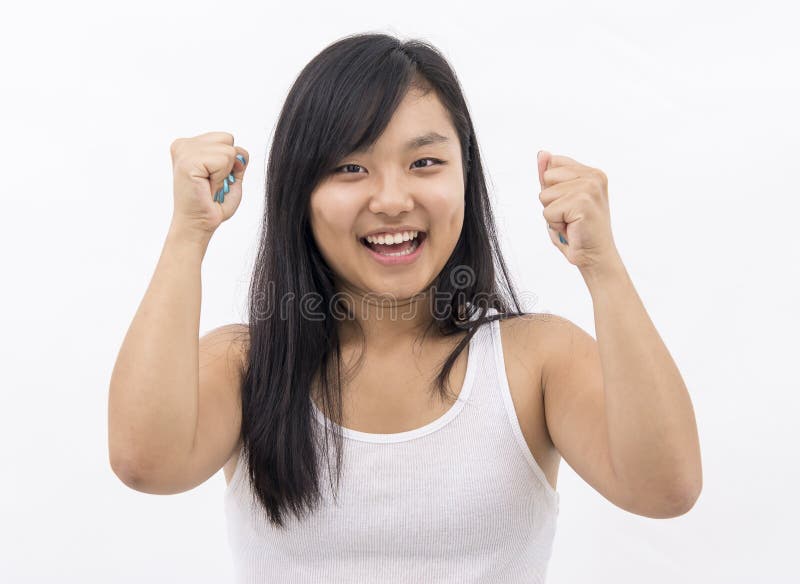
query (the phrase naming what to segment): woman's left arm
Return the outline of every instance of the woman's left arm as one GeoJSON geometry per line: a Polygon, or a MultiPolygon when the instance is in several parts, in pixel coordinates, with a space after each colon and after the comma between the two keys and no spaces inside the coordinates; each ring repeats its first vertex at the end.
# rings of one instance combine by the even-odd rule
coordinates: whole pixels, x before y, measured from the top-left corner
{"type": "Polygon", "coordinates": [[[628,485],[670,485],[669,490],[678,500],[675,504],[692,506],[702,490],[702,468],[698,432],[691,400],[681,375],[668,350],[648,315],[621,260],[617,259],[601,266],[580,270],[592,297],[597,342],[604,381],[610,457],[617,476],[628,485]]]}
{"type": "Polygon", "coordinates": [[[680,373],[647,313],[622,262],[611,233],[607,177],[602,171],[581,164],[570,158],[541,151],[537,159],[541,189],[540,198],[551,241],[581,273],[592,297],[602,382],[608,461],[617,480],[633,493],[653,492],[654,486],[676,500],[676,508],[691,507],[702,489],[702,465],[697,427],[691,400],[680,373]]]}

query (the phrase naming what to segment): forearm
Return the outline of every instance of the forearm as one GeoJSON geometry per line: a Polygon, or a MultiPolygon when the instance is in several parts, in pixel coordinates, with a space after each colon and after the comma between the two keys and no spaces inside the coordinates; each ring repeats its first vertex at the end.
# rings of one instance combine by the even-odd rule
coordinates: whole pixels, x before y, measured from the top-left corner
{"type": "Polygon", "coordinates": [[[610,454],[617,477],[636,493],[661,494],[668,498],[698,496],[702,482],[702,474],[698,433],[691,400],[680,373],[647,313],[621,260],[607,264],[605,268],[581,272],[589,288],[593,303],[597,341],[603,371],[610,454]]]}
{"type": "Polygon", "coordinates": [[[143,472],[179,461],[190,451],[198,416],[199,352],[199,326],[201,299],[201,264],[208,242],[172,224],[169,230],[154,274],[121,346],[111,377],[109,393],[109,449],[112,466],[118,465],[128,472],[143,472]]]}

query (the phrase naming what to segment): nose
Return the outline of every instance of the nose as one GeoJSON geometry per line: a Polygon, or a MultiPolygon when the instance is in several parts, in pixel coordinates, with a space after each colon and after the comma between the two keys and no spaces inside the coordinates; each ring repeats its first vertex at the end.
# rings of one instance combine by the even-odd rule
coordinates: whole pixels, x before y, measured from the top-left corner
{"type": "Polygon", "coordinates": [[[401,181],[383,181],[382,184],[370,198],[368,207],[371,212],[376,214],[381,213],[388,215],[395,215],[413,210],[414,202],[412,195],[401,181]]]}

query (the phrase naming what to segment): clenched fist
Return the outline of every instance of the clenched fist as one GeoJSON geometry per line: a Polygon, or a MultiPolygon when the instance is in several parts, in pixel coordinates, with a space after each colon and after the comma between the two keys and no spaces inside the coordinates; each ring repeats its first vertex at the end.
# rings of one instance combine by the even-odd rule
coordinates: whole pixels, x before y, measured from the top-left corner
{"type": "Polygon", "coordinates": [[[242,192],[242,181],[249,155],[246,149],[234,145],[234,136],[225,132],[211,132],[190,138],[177,138],[170,147],[173,167],[174,210],[172,223],[183,228],[202,232],[210,236],[221,223],[233,215],[241,202],[242,192]],[[228,191],[221,200],[214,195],[227,184],[228,191]]]}

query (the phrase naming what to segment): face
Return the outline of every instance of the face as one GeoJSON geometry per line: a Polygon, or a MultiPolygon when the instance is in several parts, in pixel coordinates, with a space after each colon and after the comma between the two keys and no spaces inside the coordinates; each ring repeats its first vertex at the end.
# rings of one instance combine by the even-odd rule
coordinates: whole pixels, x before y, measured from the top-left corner
{"type": "MultiPolygon", "coordinates": [[[[428,289],[453,252],[463,226],[465,197],[460,143],[446,111],[433,90],[425,95],[413,88],[401,103],[384,132],[368,152],[351,153],[337,164],[337,168],[316,187],[310,198],[310,221],[314,238],[325,260],[337,276],[337,289],[363,294],[386,294],[389,299],[407,299],[428,289]],[[364,243],[365,235],[408,225],[423,232],[417,239],[418,249],[404,259],[399,257],[381,261],[364,243]],[[422,140],[415,144],[413,139],[436,133],[445,139],[422,140]]],[[[391,249],[376,247],[384,252],[391,249]]]]}

